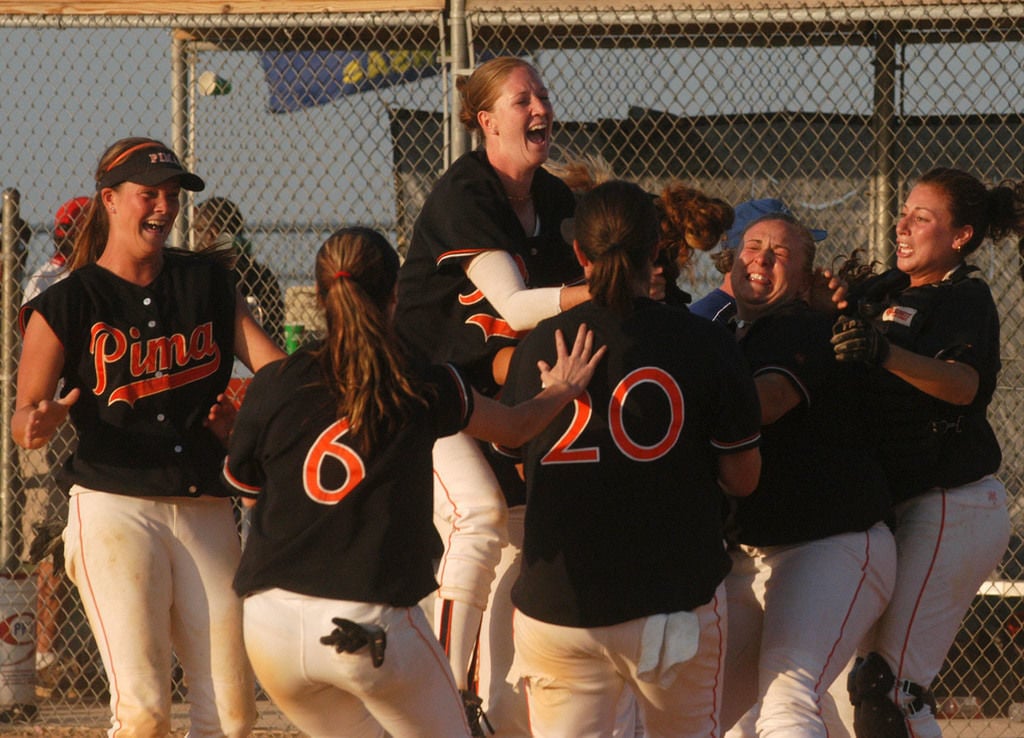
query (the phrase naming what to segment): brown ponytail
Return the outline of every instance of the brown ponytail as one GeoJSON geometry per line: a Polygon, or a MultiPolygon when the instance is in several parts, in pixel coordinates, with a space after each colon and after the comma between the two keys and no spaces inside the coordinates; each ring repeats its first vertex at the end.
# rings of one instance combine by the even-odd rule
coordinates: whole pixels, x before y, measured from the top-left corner
{"type": "Polygon", "coordinates": [[[316,259],[315,274],[319,300],[325,311],[327,336],[317,355],[324,379],[337,399],[337,416],[348,418],[352,436],[369,453],[386,435],[406,424],[416,405],[425,404],[420,389],[409,376],[407,361],[392,332],[390,316],[399,262],[397,253],[380,233],[368,228],[355,227],[341,229],[330,236],[319,249],[316,259]]]}
{"type": "Polygon", "coordinates": [[[637,285],[649,281],[651,265],[658,238],[658,214],[651,196],[635,184],[619,180],[613,180],[599,185],[579,200],[574,220],[574,236],[581,250],[593,265],[588,281],[590,294],[595,303],[607,306],[622,314],[630,313],[637,293],[637,285]]]}

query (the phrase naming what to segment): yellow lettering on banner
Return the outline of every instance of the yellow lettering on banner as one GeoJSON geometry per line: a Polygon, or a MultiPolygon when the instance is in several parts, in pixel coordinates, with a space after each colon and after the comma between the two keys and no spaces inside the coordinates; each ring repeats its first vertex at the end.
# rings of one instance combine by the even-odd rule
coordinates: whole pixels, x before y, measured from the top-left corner
{"type": "Polygon", "coordinates": [[[371,79],[385,76],[388,72],[388,59],[382,52],[368,52],[367,76],[371,79]]]}
{"type": "Polygon", "coordinates": [[[365,80],[365,74],[363,69],[358,60],[353,60],[345,66],[343,73],[343,83],[348,84],[357,85],[365,80]]]}
{"type": "Polygon", "coordinates": [[[393,70],[399,74],[403,74],[409,70],[412,66],[412,55],[407,50],[396,50],[391,53],[391,65],[393,70]]]}
{"type": "Polygon", "coordinates": [[[384,77],[391,73],[403,74],[414,68],[420,68],[429,66],[433,64],[433,52],[420,50],[414,51],[395,49],[387,52],[372,51],[367,53],[365,66],[358,60],[352,60],[343,69],[343,83],[353,85],[358,85],[366,81],[384,77]]]}

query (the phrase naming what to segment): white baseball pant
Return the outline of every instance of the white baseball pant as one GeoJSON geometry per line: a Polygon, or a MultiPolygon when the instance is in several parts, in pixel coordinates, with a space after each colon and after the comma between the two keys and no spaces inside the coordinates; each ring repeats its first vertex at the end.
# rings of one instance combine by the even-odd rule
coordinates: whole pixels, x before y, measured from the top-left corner
{"type": "Polygon", "coordinates": [[[231,587],[241,552],[230,498],[140,498],[94,491],[76,485],[72,487],[65,541],[67,571],[79,592],[109,680],[112,721],[109,738],[165,738],[170,730],[172,646],[186,673],[190,711],[190,738],[248,737],[256,718],[253,676],[243,647],[241,602],[231,587]]]}
{"type": "Polygon", "coordinates": [[[273,588],[247,597],[244,603],[245,644],[261,686],[295,726],[312,738],[410,738],[470,736],[465,711],[445,655],[419,607],[399,608],[376,604],[317,598],[273,588]],[[361,624],[374,624],[386,629],[387,642],[382,665],[375,669],[367,647],[352,653],[338,652],[333,646],[321,644],[319,638],[333,632],[335,616],[361,624]]]}
{"type": "Polygon", "coordinates": [[[656,664],[651,676],[638,675],[638,664],[644,653],[653,646],[655,653],[669,654],[676,650],[666,642],[654,644],[644,643],[644,632],[650,618],[641,618],[607,627],[577,628],[549,624],[515,612],[516,659],[509,679],[521,678],[527,691],[533,738],[602,738],[616,734],[623,706],[632,703],[623,697],[630,694],[636,700],[647,738],[687,737],[714,738],[721,735],[719,712],[721,697],[726,605],[723,585],[719,587],[713,600],[685,615],[695,620],[695,652],[687,660],[674,660],[668,657],[656,664]]]}
{"type": "Polygon", "coordinates": [[[465,433],[436,440],[433,452],[434,478],[434,521],[445,547],[437,572],[439,588],[435,599],[452,601],[447,610],[440,601],[431,603],[435,630],[444,644],[459,688],[476,690],[477,686],[469,683],[469,672],[496,568],[507,540],[507,506],[500,487],[477,442],[465,433]]]}
{"type": "Polygon", "coordinates": [[[845,732],[828,689],[846,668],[868,630],[884,610],[895,584],[896,548],[892,533],[880,522],[867,531],[842,534],[795,545],[756,548],[746,561],[734,554],[735,568],[726,579],[729,619],[723,724],[738,720],[727,733],[728,738],[752,737],[751,718],[755,715],[757,737],[832,738],[845,732]],[[749,708],[746,718],[738,717],[749,708]]]}
{"type": "MultiPolygon", "coordinates": [[[[1005,488],[996,478],[989,476],[954,489],[937,489],[904,502],[894,509],[894,529],[899,563],[893,598],[863,646],[864,653],[874,651],[883,656],[896,675],[897,685],[905,679],[924,688],[930,688],[943,663],[963,618],[980,586],[999,563],[1009,541],[1010,527],[1005,488]]],[[[910,738],[941,738],[941,729],[930,709],[926,707],[906,719],[910,738]]],[[[900,705],[904,699],[897,687],[892,698],[900,705]]]]}
{"type": "MultiPolygon", "coordinates": [[[[480,622],[477,661],[477,690],[483,701],[482,706],[499,738],[531,738],[530,718],[525,691],[520,689],[514,677],[510,683],[508,676],[514,661],[513,619],[515,610],[511,600],[511,589],[519,574],[524,529],[525,507],[520,505],[507,510],[507,543],[502,550],[495,571],[496,580],[480,622]]],[[[625,694],[617,708],[617,719],[612,738],[632,738],[642,734],[639,724],[636,705],[630,694],[625,694]]],[[[454,610],[457,614],[460,605],[465,608],[470,606],[457,603],[454,610]]],[[[464,625],[466,634],[470,628],[464,625]]]]}

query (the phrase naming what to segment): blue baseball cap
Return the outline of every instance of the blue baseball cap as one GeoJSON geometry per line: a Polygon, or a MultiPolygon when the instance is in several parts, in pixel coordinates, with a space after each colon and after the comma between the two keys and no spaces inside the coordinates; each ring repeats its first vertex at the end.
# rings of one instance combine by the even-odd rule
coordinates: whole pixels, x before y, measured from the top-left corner
{"type": "MultiPolygon", "coordinates": [[[[737,249],[740,245],[743,234],[752,223],[767,216],[779,214],[795,217],[791,210],[780,200],[775,198],[766,198],[745,201],[734,208],[734,225],[726,232],[724,247],[728,249],[737,249]]],[[[815,241],[820,241],[826,238],[827,231],[820,229],[808,228],[815,241]]]]}

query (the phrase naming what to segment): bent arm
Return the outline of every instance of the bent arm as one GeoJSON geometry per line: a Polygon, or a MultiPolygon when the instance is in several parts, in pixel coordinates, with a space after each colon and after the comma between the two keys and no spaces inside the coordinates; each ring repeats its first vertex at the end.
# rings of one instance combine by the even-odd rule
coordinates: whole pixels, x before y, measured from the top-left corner
{"type": "Polygon", "coordinates": [[[474,391],[474,411],[465,430],[472,436],[510,448],[518,448],[540,433],[558,414],[564,406],[573,400],[580,392],[566,383],[544,389],[533,398],[515,406],[509,407],[474,391]]]}
{"type": "Polygon", "coordinates": [[[719,485],[725,493],[734,496],[749,496],[756,488],[759,480],[761,469],[761,456],[758,448],[751,448],[736,453],[720,455],[718,459],[718,477],[719,485]]]}
{"type": "Polygon", "coordinates": [[[927,394],[950,404],[964,406],[973,402],[979,387],[980,377],[976,368],[961,362],[932,358],[915,353],[894,344],[890,344],[890,353],[881,367],[927,394]]]}
{"type": "Polygon", "coordinates": [[[472,436],[511,448],[521,446],[538,434],[557,416],[561,409],[584,391],[606,350],[603,346],[597,351],[593,351],[593,332],[580,324],[571,353],[567,351],[561,330],[555,332],[557,362],[553,368],[543,361],[538,362],[543,390],[532,398],[512,407],[507,406],[474,391],[474,410],[465,429],[472,436]]]}
{"type": "Polygon", "coordinates": [[[67,418],[69,407],[78,398],[78,390],[73,390],[68,397],[58,401],[53,400],[64,363],[64,349],[57,336],[39,312],[33,312],[26,327],[18,366],[15,411],[11,420],[12,435],[16,443],[25,448],[39,448],[46,445],[67,418]]]}
{"type": "Polygon", "coordinates": [[[792,383],[785,375],[773,372],[757,375],[754,379],[761,410],[761,425],[768,425],[775,422],[800,404],[801,396],[792,383]]]}
{"type": "Polygon", "coordinates": [[[507,252],[499,250],[488,250],[474,257],[464,267],[467,276],[513,329],[518,331],[532,329],[540,321],[590,299],[586,285],[539,288],[528,288],[512,256],[507,252]]]}
{"type": "Polygon", "coordinates": [[[284,357],[284,353],[268,335],[253,317],[244,298],[236,292],[235,309],[235,328],[234,353],[250,371],[256,372],[266,364],[284,357]]]}

